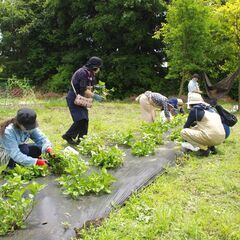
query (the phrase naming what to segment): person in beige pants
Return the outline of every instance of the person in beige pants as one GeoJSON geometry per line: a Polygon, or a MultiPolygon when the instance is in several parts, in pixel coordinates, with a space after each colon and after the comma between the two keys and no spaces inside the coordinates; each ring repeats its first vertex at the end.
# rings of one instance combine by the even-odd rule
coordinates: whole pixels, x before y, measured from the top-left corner
{"type": "Polygon", "coordinates": [[[184,129],[180,132],[183,139],[194,146],[199,148],[198,155],[204,156],[208,156],[211,151],[216,152],[215,145],[219,145],[224,141],[225,137],[225,131],[220,117],[218,113],[206,103],[204,101],[199,93],[190,93],[189,96],[188,103],[191,108],[187,121],[184,126],[184,129]]]}
{"type": "Polygon", "coordinates": [[[139,101],[141,109],[141,111],[142,119],[147,122],[154,122],[156,119],[156,109],[158,109],[163,110],[167,121],[170,121],[171,115],[171,113],[174,108],[174,106],[169,102],[168,98],[159,93],[148,91],[146,91],[146,92],[140,95],[136,98],[136,101],[139,101]]]}

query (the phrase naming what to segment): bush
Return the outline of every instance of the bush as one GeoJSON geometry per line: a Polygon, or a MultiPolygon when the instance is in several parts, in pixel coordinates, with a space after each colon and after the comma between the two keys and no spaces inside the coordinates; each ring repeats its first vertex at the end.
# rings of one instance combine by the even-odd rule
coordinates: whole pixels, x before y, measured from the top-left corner
{"type": "Polygon", "coordinates": [[[46,90],[48,91],[59,92],[67,92],[70,86],[71,76],[73,72],[72,66],[68,65],[62,65],[58,67],[58,73],[54,75],[53,76],[47,84],[46,90]]]}

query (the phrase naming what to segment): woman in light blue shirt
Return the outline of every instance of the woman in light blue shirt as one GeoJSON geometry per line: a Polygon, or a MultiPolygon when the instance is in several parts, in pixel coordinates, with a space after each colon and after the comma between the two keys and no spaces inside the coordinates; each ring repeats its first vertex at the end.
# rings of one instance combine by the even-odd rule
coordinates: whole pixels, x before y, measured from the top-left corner
{"type": "Polygon", "coordinates": [[[46,152],[53,156],[54,155],[51,144],[47,137],[38,129],[38,124],[36,120],[37,117],[36,112],[31,109],[23,108],[18,111],[16,117],[15,117],[0,124],[0,165],[7,163],[9,168],[15,168],[16,163],[24,166],[37,165],[41,166],[46,164],[46,160],[40,158],[42,153],[46,152]],[[27,144],[28,139],[32,139],[34,143],[32,144],[27,144]]]}

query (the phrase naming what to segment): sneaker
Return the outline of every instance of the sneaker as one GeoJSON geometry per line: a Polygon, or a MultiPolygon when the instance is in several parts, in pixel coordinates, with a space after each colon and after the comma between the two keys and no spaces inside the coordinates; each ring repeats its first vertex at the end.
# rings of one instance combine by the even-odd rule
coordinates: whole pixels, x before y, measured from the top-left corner
{"type": "Polygon", "coordinates": [[[205,157],[209,156],[210,153],[210,149],[208,148],[207,150],[203,150],[201,149],[196,152],[196,155],[199,156],[205,156],[205,157]]]}
{"type": "Polygon", "coordinates": [[[216,150],[215,146],[211,146],[210,148],[209,146],[210,153],[215,155],[216,153],[217,155],[217,148],[216,150]]]}
{"type": "Polygon", "coordinates": [[[195,151],[195,152],[199,150],[199,147],[195,147],[191,144],[187,142],[183,142],[181,145],[182,147],[186,152],[191,151],[195,151]]]}
{"type": "Polygon", "coordinates": [[[62,135],[62,138],[68,142],[68,144],[73,145],[77,145],[78,143],[74,141],[71,137],[64,135],[62,135]]]}

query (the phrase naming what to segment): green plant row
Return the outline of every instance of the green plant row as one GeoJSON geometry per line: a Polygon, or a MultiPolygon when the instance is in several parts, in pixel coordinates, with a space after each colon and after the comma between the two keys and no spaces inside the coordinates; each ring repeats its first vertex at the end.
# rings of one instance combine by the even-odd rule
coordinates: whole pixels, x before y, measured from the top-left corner
{"type": "MultiPolygon", "coordinates": [[[[22,176],[15,172],[10,175],[0,187],[0,236],[6,235],[7,233],[12,232],[17,229],[25,227],[25,221],[31,212],[35,202],[35,197],[39,191],[45,187],[45,185],[34,182],[30,183],[26,180],[31,178],[32,174],[26,173],[32,171],[27,169],[25,173],[26,179],[22,176]]],[[[19,170],[24,167],[19,167],[18,172],[19,170]]],[[[3,169],[2,167],[1,173],[3,169]]]]}

